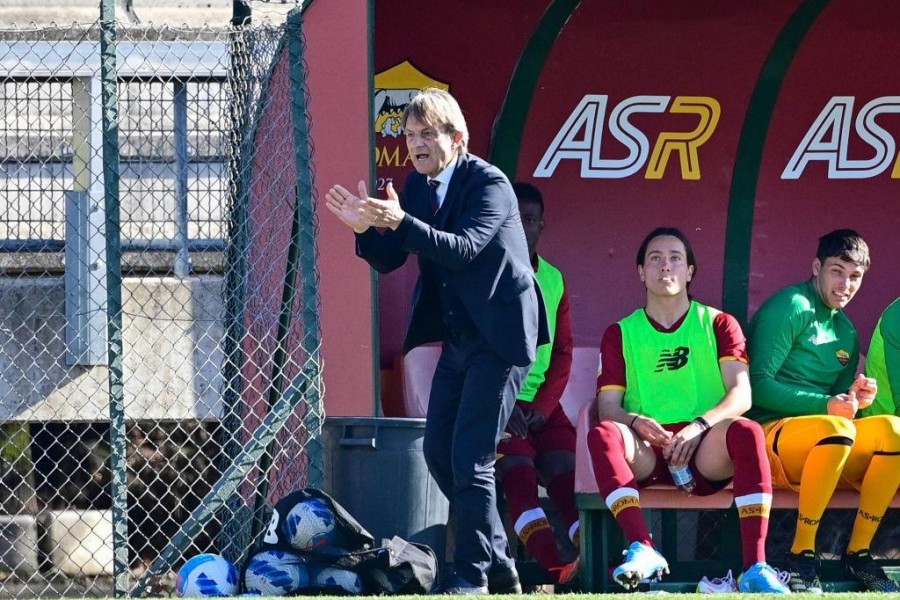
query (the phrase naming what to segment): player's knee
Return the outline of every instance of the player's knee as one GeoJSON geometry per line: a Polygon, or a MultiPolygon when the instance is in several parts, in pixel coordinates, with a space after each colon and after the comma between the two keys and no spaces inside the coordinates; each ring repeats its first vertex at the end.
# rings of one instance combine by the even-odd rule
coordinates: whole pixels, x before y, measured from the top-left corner
{"type": "Polygon", "coordinates": [[[529,457],[518,455],[505,455],[497,459],[495,467],[496,477],[500,482],[510,472],[520,467],[535,469],[535,465],[529,457]]]}
{"type": "Polygon", "coordinates": [[[819,429],[820,441],[826,440],[830,438],[846,438],[852,441],[856,440],[856,428],[852,421],[844,417],[833,415],[822,415],[819,429]]]}
{"type": "Polygon", "coordinates": [[[868,418],[866,431],[867,437],[871,437],[881,441],[881,451],[889,453],[893,453],[900,452],[900,417],[893,415],[879,415],[868,418]],[[868,435],[871,430],[871,436],[868,435]],[[868,424],[869,420],[872,424],[868,424]]]}
{"type": "Polygon", "coordinates": [[[551,481],[561,475],[574,471],[575,467],[575,457],[574,452],[563,450],[552,450],[544,453],[538,456],[537,467],[544,481],[551,481]]]}
{"type": "Polygon", "coordinates": [[[892,437],[900,438],[900,417],[893,415],[880,415],[880,419],[885,422],[885,434],[892,437]]]}
{"type": "Polygon", "coordinates": [[[746,419],[737,419],[728,425],[726,433],[726,441],[734,440],[743,446],[752,447],[765,447],[765,434],[760,424],[754,421],[746,419]]]}
{"type": "Polygon", "coordinates": [[[629,442],[626,442],[626,433],[619,427],[625,427],[609,421],[603,421],[588,432],[586,442],[587,448],[596,469],[599,460],[601,464],[616,465],[623,458],[627,464],[635,460],[634,454],[637,450],[629,452],[630,448],[626,448],[626,443],[632,443],[629,435],[629,442]]]}
{"type": "Polygon", "coordinates": [[[622,446],[624,442],[622,434],[616,423],[609,421],[601,421],[592,429],[587,433],[587,440],[589,448],[600,447],[604,448],[622,446]]]}

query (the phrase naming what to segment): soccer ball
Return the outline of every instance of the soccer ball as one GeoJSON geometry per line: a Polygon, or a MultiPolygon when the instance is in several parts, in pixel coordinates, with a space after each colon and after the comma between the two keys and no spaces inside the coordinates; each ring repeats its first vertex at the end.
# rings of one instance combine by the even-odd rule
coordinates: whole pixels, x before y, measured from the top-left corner
{"type": "Polygon", "coordinates": [[[341,590],[347,594],[360,594],[362,591],[362,582],[358,574],[350,570],[333,567],[325,567],[316,573],[314,583],[315,588],[323,588],[327,590],[341,590]]]}
{"type": "Polygon", "coordinates": [[[248,563],[244,575],[244,584],[247,592],[259,594],[263,596],[281,596],[293,594],[302,589],[309,587],[310,579],[309,572],[306,566],[299,557],[288,552],[280,550],[264,550],[254,555],[248,563]]]}
{"type": "Polygon", "coordinates": [[[185,597],[201,597],[232,596],[237,594],[239,577],[237,567],[219,554],[204,553],[193,557],[186,562],[179,571],[175,587],[178,596],[185,597]]]}
{"type": "Polygon", "coordinates": [[[288,513],[284,521],[284,532],[289,542],[294,548],[305,551],[319,548],[332,544],[337,533],[334,514],[325,502],[318,498],[310,498],[294,505],[288,513]]]}

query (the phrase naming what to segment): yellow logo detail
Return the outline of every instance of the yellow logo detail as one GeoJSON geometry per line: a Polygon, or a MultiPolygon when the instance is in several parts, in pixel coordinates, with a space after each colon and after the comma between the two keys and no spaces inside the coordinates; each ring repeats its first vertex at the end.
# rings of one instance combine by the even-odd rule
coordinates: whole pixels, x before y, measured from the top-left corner
{"type": "Polygon", "coordinates": [[[653,149],[645,176],[646,179],[661,179],[669,159],[674,153],[679,155],[682,178],[686,180],[699,180],[701,176],[699,163],[698,148],[710,139],[718,123],[721,112],[720,104],[714,98],[698,96],[678,96],[674,101],[669,111],[673,113],[695,114],[699,117],[698,126],[691,132],[661,132],[653,149]]]}
{"type": "Polygon", "coordinates": [[[752,504],[739,507],[739,518],[754,517],[759,517],[768,518],[770,513],[770,508],[768,505],[758,504],[752,504]]]}
{"type": "Polygon", "coordinates": [[[519,534],[519,537],[525,544],[534,532],[544,529],[549,529],[550,525],[548,519],[544,518],[540,518],[530,522],[524,526],[519,534]]]}
{"type": "Polygon", "coordinates": [[[397,140],[403,136],[401,121],[403,112],[410,99],[420,90],[427,87],[435,87],[449,92],[449,84],[437,80],[423,73],[407,60],[377,74],[374,79],[374,128],[376,136],[376,167],[402,167],[409,161],[405,146],[388,143],[392,140],[397,140]]]}
{"type": "Polygon", "coordinates": [[[610,508],[611,513],[615,517],[623,510],[630,507],[640,508],[639,498],[634,496],[625,496],[615,501],[610,508]]]}
{"type": "Polygon", "coordinates": [[[841,365],[847,365],[850,359],[850,355],[846,350],[841,349],[836,352],[836,356],[841,365]]]}

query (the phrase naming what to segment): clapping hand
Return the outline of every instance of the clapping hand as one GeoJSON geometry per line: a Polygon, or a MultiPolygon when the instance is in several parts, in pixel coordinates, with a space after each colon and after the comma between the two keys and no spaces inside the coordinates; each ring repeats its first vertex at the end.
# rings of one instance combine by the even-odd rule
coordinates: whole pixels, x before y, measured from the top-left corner
{"type": "Polygon", "coordinates": [[[326,194],[326,208],[357,233],[363,233],[373,224],[367,220],[362,210],[362,198],[365,198],[365,184],[361,181],[359,186],[361,191],[361,196],[356,196],[340,185],[335,185],[326,194]]]}
{"type": "Polygon", "coordinates": [[[395,229],[403,219],[405,212],[400,208],[399,197],[389,181],[386,190],[388,197],[385,201],[368,196],[367,187],[364,181],[360,181],[358,185],[358,196],[338,184],[333,187],[326,193],[326,205],[329,210],[357,233],[365,232],[370,226],[395,229]]]}
{"type": "Polygon", "coordinates": [[[384,228],[396,229],[403,220],[405,213],[400,206],[399,198],[391,182],[387,183],[386,190],[388,198],[384,200],[367,197],[365,183],[361,181],[359,185],[360,197],[365,199],[361,202],[360,210],[364,217],[371,225],[384,228]]]}

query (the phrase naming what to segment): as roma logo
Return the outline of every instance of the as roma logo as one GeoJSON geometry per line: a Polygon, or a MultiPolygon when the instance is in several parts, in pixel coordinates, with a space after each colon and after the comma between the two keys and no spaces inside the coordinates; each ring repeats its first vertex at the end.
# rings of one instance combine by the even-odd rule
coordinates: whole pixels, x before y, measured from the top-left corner
{"type": "Polygon", "coordinates": [[[836,357],[838,361],[839,361],[841,365],[846,366],[849,362],[850,358],[850,354],[846,351],[841,349],[836,352],[836,357]]]}
{"type": "Polygon", "coordinates": [[[433,87],[449,91],[449,84],[437,80],[423,73],[407,60],[377,74],[374,79],[374,129],[376,137],[376,166],[379,171],[379,179],[393,175],[382,170],[394,167],[406,167],[409,160],[404,142],[401,121],[402,114],[410,99],[420,90],[427,87],[433,87]]]}

